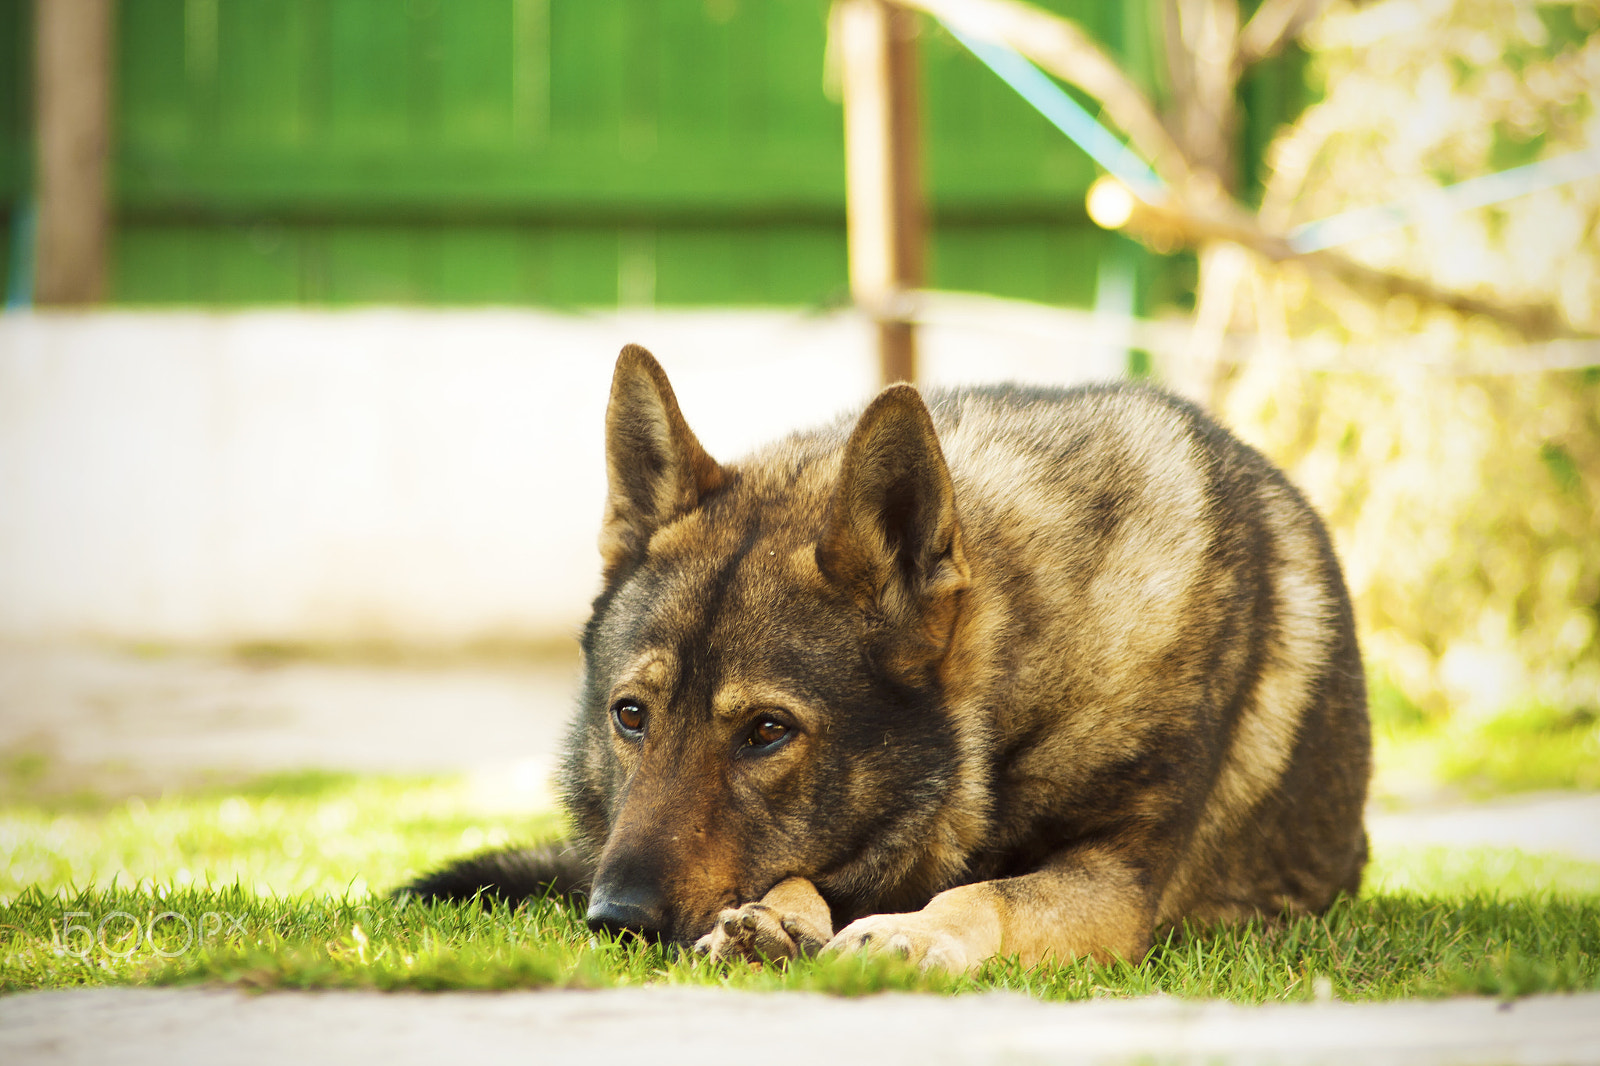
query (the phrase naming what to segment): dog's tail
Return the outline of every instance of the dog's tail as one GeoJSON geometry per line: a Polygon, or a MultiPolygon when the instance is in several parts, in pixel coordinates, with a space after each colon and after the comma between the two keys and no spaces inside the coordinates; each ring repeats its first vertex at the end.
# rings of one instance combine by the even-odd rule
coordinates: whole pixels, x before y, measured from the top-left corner
{"type": "Polygon", "coordinates": [[[395,897],[412,897],[425,901],[464,901],[476,898],[513,904],[547,896],[568,897],[588,894],[594,869],[565,840],[534,847],[490,850],[456,860],[395,890],[395,897]]]}

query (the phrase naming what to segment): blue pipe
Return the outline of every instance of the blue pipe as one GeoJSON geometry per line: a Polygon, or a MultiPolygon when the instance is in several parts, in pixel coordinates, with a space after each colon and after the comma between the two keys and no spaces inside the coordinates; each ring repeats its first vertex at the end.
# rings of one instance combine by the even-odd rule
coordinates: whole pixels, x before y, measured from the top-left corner
{"type": "Polygon", "coordinates": [[[1165,196],[1165,185],[1150,167],[1095,119],[1054,81],[1022,56],[1005,46],[970,37],[946,25],[950,33],[1102,167],[1147,202],[1157,202],[1165,196]]]}
{"type": "Polygon", "coordinates": [[[32,303],[35,272],[36,237],[37,222],[35,202],[30,198],[18,200],[12,214],[5,311],[15,311],[28,308],[32,303]]]}

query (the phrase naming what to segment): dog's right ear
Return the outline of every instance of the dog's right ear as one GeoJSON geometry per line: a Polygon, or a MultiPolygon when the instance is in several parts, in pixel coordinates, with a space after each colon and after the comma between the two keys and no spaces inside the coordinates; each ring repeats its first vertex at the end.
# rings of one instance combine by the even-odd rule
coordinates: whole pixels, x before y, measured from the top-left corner
{"type": "Polygon", "coordinates": [[[628,562],[643,554],[653,532],[693,509],[703,497],[726,484],[728,474],[706,452],[685,422],[665,373],[651,353],[635,344],[623,347],[616,364],[606,418],[606,452],[608,495],[599,541],[606,583],[628,562]]]}

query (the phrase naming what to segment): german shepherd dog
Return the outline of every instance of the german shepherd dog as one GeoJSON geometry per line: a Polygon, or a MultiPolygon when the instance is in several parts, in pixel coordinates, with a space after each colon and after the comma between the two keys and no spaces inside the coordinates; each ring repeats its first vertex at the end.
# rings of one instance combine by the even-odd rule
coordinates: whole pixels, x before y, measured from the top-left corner
{"type": "Polygon", "coordinates": [[[1279,470],[1188,403],[1148,387],[1120,384],[1069,389],[990,387],[922,394],[906,383],[886,388],[857,415],[783,440],[734,465],[714,461],[685,422],[664,371],[646,350],[630,345],[617,361],[605,426],[609,492],[601,531],[602,587],[581,640],[586,674],[559,778],[571,836],[558,846],[469,857],[401,890],[427,898],[583,893],[590,925],[696,946],[719,956],[783,957],[820,949],[886,951],[959,972],[995,957],[1141,959],[1157,931],[1176,924],[1315,913],[1358,888],[1367,852],[1362,818],[1371,756],[1365,685],[1348,595],[1324,525],[1279,470]]]}

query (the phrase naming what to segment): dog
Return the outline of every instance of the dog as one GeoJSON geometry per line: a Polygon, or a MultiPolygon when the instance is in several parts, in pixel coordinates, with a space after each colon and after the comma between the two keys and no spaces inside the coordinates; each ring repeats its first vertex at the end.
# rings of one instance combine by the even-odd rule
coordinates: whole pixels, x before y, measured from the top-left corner
{"type": "Polygon", "coordinates": [[[617,360],[605,423],[608,494],[600,535],[602,587],[582,637],[584,680],[559,777],[571,838],[552,847],[478,855],[413,882],[405,891],[426,898],[585,893],[589,925],[692,946],[720,957],[786,957],[820,950],[890,952],[959,973],[1003,955],[1030,967],[1045,960],[1143,958],[1157,932],[1180,925],[1315,914],[1359,886],[1368,851],[1362,817],[1371,761],[1365,682],[1348,593],[1325,526],[1280,470],[1185,401],[1129,382],[1065,389],[1004,386],[921,393],[907,383],[889,386],[856,415],[782,440],[734,465],[713,460],[685,422],[665,372],[647,350],[629,345],[617,360]]]}

